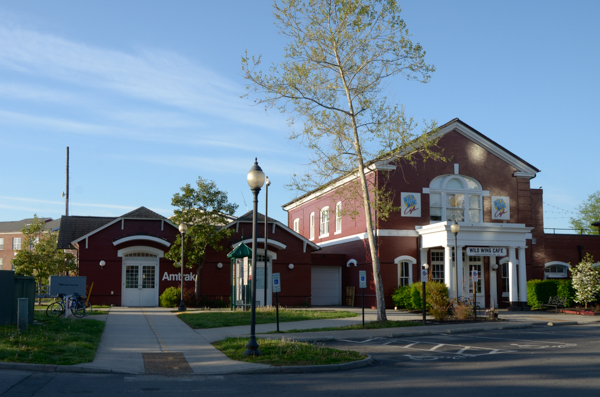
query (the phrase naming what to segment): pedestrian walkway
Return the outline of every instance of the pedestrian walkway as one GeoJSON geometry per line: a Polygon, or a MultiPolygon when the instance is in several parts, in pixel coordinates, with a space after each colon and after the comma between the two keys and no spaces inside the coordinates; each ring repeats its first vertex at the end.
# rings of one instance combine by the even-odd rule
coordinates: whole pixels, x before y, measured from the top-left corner
{"type": "MultiPolygon", "coordinates": [[[[157,373],[167,375],[200,374],[207,375],[237,373],[268,372],[278,369],[262,364],[245,363],[230,360],[210,343],[230,337],[247,337],[251,326],[242,326],[194,330],[178,318],[172,308],[142,308],[112,307],[108,316],[97,316],[98,320],[105,317],[106,325],[94,362],[71,366],[52,366],[6,363],[0,363],[0,368],[31,370],[102,372],[111,372],[133,374],[157,373]]],[[[459,324],[446,324],[382,329],[364,329],[341,331],[320,331],[277,334],[265,334],[276,330],[276,324],[256,324],[256,330],[258,338],[270,338],[315,341],[319,340],[414,336],[447,333],[460,333],[502,329],[594,323],[600,321],[598,317],[560,314],[533,311],[529,312],[516,312],[500,311],[500,318],[508,321],[459,324]]],[[[334,327],[361,323],[363,318],[359,317],[280,323],[280,331],[334,327]]],[[[387,315],[389,320],[422,320],[421,314],[388,310],[387,315]]],[[[365,309],[365,322],[376,320],[376,310],[365,309]]],[[[361,308],[336,307],[328,309],[345,310],[361,313],[361,308]]]]}

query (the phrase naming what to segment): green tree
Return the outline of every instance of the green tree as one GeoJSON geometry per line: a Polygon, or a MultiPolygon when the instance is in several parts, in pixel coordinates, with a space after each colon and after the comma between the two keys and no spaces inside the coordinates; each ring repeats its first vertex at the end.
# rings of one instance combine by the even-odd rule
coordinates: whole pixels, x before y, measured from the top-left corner
{"type": "Polygon", "coordinates": [[[71,272],[77,271],[77,266],[75,256],[57,248],[58,233],[47,230],[45,222],[34,215],[32,222],[28,224],[21,230],[24,235],[24,239],[21,250],[19,250],[12,262],[16,273],[22,275],[35,277],[39,286],[48,282],[48,278],[52,275],[67,275],[71,272]]]}
{"type": "MultiPolygon", "coordinates": [[[[177,193],[173,196],[172,205],[176,207],[172,221],[178,225],[183,222],[187,224],[188,230],[185,236],[184,251],[184,262],[187,269],[197,265],[195,287],[196,298],[200,297],[200,273],[205,261],[207,250],[211,248],[220,251],[224,249],[222,241],[233,233],[232,229],[223,228],[226,224],[230,223],[238,205],[228,201],[227,193],[219,190],[214,182],[199,177],[194,188],[189,184],[181,188],[181,194],[177,193]]],[[[174,261],[176,267],[180,267],[181,253],[181,235],[179,235],[166,256],[170,260],[174,261]]]]}
{"type": "Polygon", "coordinates": [[[384,219],[397,208],[391,204],[393,196],[375,184],[375,178],[367,177],[369,160],[397,160],[397,165],[406,164],[415,165],[418,159],[443,158],[435,149],[435,122],[428,124],[419,132],[415,131],[417,126],[413,119],[406,116],[403,107],[388,101],[386,79],[396,76],[425,83],[429,80],[434,67],[425,63],[425,53],[420,45],[412,42],[405,23],[400,17],[401,11],[395,0],[284,0],[274,4],[274,15],[281,34],[289,38],[284,59],[280,64],[270,66],[267,74],[260,71],[261,57],[249,57],[247,51],[242,60],[243,75],[249,82],[247,96],[258,96],[257,103],[289,113],[290,126],[299,121],[302,125],[300,131],[292,132],[291,138],[301,140],[313,153],[308,173],[301,176],[294,175],[291,187],[303,191],[308,191],[344,176],[355,177],[355,183],[348,183],[339,193],[345,195],[344,214],[356,215],[356,208],[362,207],[366,217],[366,226],[376,291],[378,320],[386,320],[384,296],[377,245],[374,234],[377,219],[384,219]]]}
{"type": "Polygon", "coordinates": [[[585,304],[585,308],[587,309],[588,303],[595,300],[600,288],[600,273],[597,269],[593,267],[594,262],[593,257],[589,254],[587,254],[583,261],[579,263],[576,267],[570,269],[572,273],[572,279],[573,287],[576,292],[576,302],[585,304]]]}
{"type": "Polygon", "coordinates": [[[579,234],[590,234],[599,235],[599,229],[592,226],[592,223],[600,221],[600,191],[598,191],[589,195],[587,200],[580,204],[577,209],[579,213],[577,217],[573,217],[570,219],[570,223],[574,229],[577,229],[579,234]]]}

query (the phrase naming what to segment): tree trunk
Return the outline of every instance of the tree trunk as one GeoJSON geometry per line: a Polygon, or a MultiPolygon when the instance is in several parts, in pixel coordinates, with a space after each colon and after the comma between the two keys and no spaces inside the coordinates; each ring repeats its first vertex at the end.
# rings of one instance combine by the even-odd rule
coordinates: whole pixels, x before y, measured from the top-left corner
{"type": "Polygon", "coordinates": [[[366,178],[360,140],[355,112],[351,95],[349,91],[341,61],[336,51],[336,59],[345,90],[349,108],[348,116],[350,117],[352,126],[354,142],[354,147],[357,158],[358,177],[360,180],[363,199],[363,204],[366,220],[367,235],[372,262],[373,275],[376,293],[377,321],[386,321],[387,319],[385,308],[385,303],[378,252],[374,234],[373,221],[368,186],[366,178]]]}

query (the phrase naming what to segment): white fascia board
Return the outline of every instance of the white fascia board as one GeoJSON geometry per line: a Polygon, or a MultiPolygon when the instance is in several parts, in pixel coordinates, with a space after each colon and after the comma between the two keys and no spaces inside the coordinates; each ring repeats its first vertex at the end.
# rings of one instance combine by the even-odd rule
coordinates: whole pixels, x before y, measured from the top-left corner
{"type": "Polygon", "coordinates": [[[157,237],[145,235],[133,235],[135,236],[130,236],[119,239],[113,242],[113,245],[116,246],[123,243],[130,241],[143,240],[155,242],[163,245],[170,248],[171,244],[169,242],[157,237]]]}
{"type": "Polygon", "coordinates": [[[167,219],[157,218],[118,218],[92,231],[85,235],[80,237],[77,239],[72,241],[70,244],[74,245],[74,244],[79,242],[84,239],[86,239],[91,236],[107,228],[116,223],[127,219],[130,220],[146,220],[161,221],[165,221],[172,226],[178,229],[178,226],[174,225],[171,221],[167,219]]]}
{"type": "MultiPolygon", "coordinates": [[[[273,239],[269,238],[268,239],[268,244],[279,248],[280,249],[286,249],[287,247],[286,245],[273,239]]],[[[238,242],[233,245],[233,248],[238,248],[236,247],[243,243],[247,245],[252,243],[254,241],[251,239],[245,239],[245,240],[238,242]]],[[[257,243],[262,243],[264,244],[265,239],[261,237],[262,238],[257,238],[257,243]]]]}
{"type": "MultiPolygon", "coordinates": [[[[357,171],[353,171],[343,178],[321,189],[315,191],[307,196],[282,208],[288,212],[304,204],[330,192],[357,178],[357,171]]],[[[375,171],[391,171],[396,169],[395,165],[389,163],[389,161],[379,161],[367,166],[365,170],[365,176],[375,171]]]]}
{"type": "MultiPolygon", "coordinates": [[[[472,223],[459,224],[461,228],[457,236],[457,241],[459,246],[484,246],[513,247],[526,246],[526,239],[531,239],[531,233],[532,227],[527,227],[523,224],[472,223]]],[[[450,222],[439,222],[434,224],[417,227],[417,233],[422,236],[422,248],[428,248],[443,246],[454,246],[454,236],[450,229],[450,222]]]]}
{"type": "MultiPolygon", "coordinates": [[[[275,232],[275,226],[276,224],[296,237],[303,241],[303,243],[310,245],[314,250],[319,250],[320,248],[318,245],[303,236],[287,226],[276,220],[273,222],[273,235],[275,232]]],[[[223,227],[229,228],[235,225],[236,227],[236,234],[238,231],[238,226],[241,221],[236,220],[223,227]]],[[[243,223],[252,223],[251,221],[243,223]]],[[[269,242],[272,239],[268,238],[269,242]]],[[[265,224],[262,221],[261,223],[265,224]]]]}
{"type": "Polygon", "coordinates": [[[440,130],[436,136],[441,136],[453,130],[455,130],[506,162],[519,170],[514,173],[514,176],[533,179],[537,174],[536,170],[519,159],[510,154],[482,136],[469,128],[458,122],[454,122],[440,130]]]}

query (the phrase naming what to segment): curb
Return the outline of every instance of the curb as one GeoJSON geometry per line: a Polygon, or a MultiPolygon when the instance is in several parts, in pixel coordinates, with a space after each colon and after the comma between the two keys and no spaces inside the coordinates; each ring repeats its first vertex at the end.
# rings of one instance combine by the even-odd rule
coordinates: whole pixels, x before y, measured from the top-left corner
{"type": "Polygon", "coordinates": [[[233,372],[231,373],[244,374],[269,374],[282,373],[286,374],[293,373],[318,373],[340,371],[362,368],[373,364],[374,360],[369,354],[367,358],[363,360],[340,364],[321,365],[303,366],[277,366],[279,367],[272,366],[267,368],[255,369],[233,372]]]}
{"type": "Polygon", "coordinates": [[[22,363],[0,362],[0,370],[19,370],[24,371],[47,372],[70,373],[92,373],[115,374],[131,374],[133,373],[124,372],[101,368],[85,367],[74,365],[68,365],[68,366],[52,364],[38,364],[22,363]]]}

